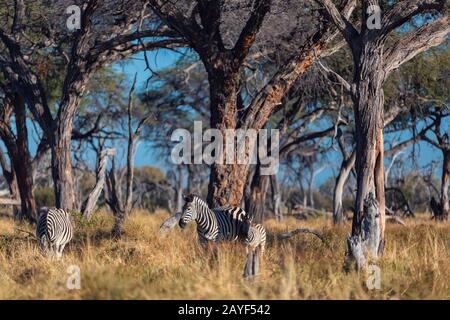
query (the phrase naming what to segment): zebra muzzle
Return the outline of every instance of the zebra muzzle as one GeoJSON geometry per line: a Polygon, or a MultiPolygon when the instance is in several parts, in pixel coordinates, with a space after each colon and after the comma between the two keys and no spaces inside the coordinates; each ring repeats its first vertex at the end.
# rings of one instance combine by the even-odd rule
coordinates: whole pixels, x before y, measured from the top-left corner
{"type": "Polygon", "coordinates": [[[183,222],[185,221],[180,220],[179,223],[180,228],[184,229],[186,227],[187,223],[183,222]]]}

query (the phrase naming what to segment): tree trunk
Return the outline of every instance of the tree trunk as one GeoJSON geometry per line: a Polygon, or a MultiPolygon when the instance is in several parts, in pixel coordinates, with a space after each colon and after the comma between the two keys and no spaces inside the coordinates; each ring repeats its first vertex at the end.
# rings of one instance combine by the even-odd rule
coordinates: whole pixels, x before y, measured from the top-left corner
{"type": "Polygon", "coordinates": [[[37,220],[36,205],[33,190],[34,185],[31,159],[28,146],[28,133],[26,123],[26,117],[25,104],[23,98],[16,94],[14,108],[15,112],[17,136],[17,158],[14,162],[14,170],[16,175],[21,201],[21,210],[23,218],[31,219],[33,221],[37,220]]]}
{"type": "Polygon", "coordinates": [[[98,161],[96,173],[96,183],[82,207],[82,213],[85,218],[89,220],[91,217],[94,210],[99,197],[104,187],[106,179],[106,169],[108,156],[114,156],[116,150],[112,149],[107,149],[103,151],[98,155],[98,161]]]}
{"type": "Polygon", "coordinates": [[[270,176],[266,175],[261,175],[260,165],[258,164],[255,169],[251,185],[251,190],[250,195],[246,202],[246,210],[248,214],[252,217],[255,223],[263,223],[265,216],[265,207],[266,197],[270,180],[270,176]]]}
{"type": "Polygon", "coordinates": [[[111,169],[106,177],[107,194],[107,202],[113,213],[115,220],[111,233],[114,238],[120,238],[123,232],[123,223],[125,219],[125,213],[124,206],[122,201],[121,184],[121,177],[119,178],[117,174],[114,155],[111,160],[112,165],[111,169]]]}
{"type": "Polygon", "coordinates": [[[278,222],[283,220],[283,214],[281,210],[281,195],[278,180],[276,175],[275,174],[270,176],[271,187],[272,195],[273,206],[274,214],[278,222]]]}
{"type": "MultiPolygon", "coordinates": [[[[56,207],[68,210],[72,210],[76,209],[74,183],[71,158],[71,147],[73,123],[80,102],[93,71],[87,71],[85,62],[76,59],[77,62],[70,65],[63,87],[63,92],[55,125],[52,146],[52,175],[54,187],[56,207]]],[[[72,55],[81,55],[81,49],[72,51],[72,55]]]]}
{"type": "Polygon", "coordinates": [[[447,149],[443,151],[444,160],[443,161],[442,179],[441,186],[441,209],[442,215],[441,215],[443,220],[448,220],[448,219],[450,212],[450,207],[448,191],[450,186],[450,181],[449,177],[450,173],[450,149],[447,149]]]}
{"type": "Polygon", "coordinates": [[[28,147],[28,133],[26,123],[26,117],[25,104],[21,95],[15,93],[10,96],[10,100],[15,116],[16,134],[14,134],[9,124],[9,119],[5,119],[0,129],[0,135],[6,146],[12,167],[11,171],[14,171],[21,202],[21,210],[18,219],[26,219],[32,222],[36,220],[36,207],[33,190],[34,185],[32,171],[32,163],[28,147]]]}
{"type": "Polygon", "coordinates": [[[135,145],[135,141],[134,136],[131,130],[131,118],[129,121],[129,134],[127,152],[127,160],[126,183],[126,189],[125,210],[126,214],[130,214],[132,210],[133,204],[133,191],[134,169],[134,163],[135,145]]]}
{"type": "Polygon", "coordinates": [[[339,174],[337,178],[334,190],[333,197],[333,223],[337,225],[344,223],[344,217],[343,206],[342,202],[343,196],[344,186],[355,163],[356,157],[356,152],[354,149],[349,158],[344,160],[342,163],[339,174]]]}
{"type": "Polygon", "coordinates": [[[196,189],[197,189],[195,185],[195,174],[194,165],[192,164],[188,164],[187,167],[188,175],[187,188],[187,192],[190,194],[197,194],[196,189]]]}
{"type": "Polygon", "coordinates": [[[311,168],[311,172],[309,181],[308,182],[308,194],[309,206],[314,209],[315,206],[314,201],[314,188],[313,190],[314,177],[315,173],[314,172],[314,168],[311,168]]]}
{"type": "MultiPolygon", "coordinates": [[[[237,109],[237,89],[239,86],[239,73],[234,71],[229,70],[231,62],[224,58],[217,58],[214,67],[207,68],[210,86],[211,108],[211,117],[210,122],[211,128],[215,128],[220,130],[223,138],[223,151],[229,149],[234,152],[234,160],[233,164],[226,164],[225,152],[223,153],[224,157],[223,164],[212,164],[211,169],[207,200],[211,208],[228,204],[235,206],[240,206],[243,197],[249,165],[245,164],[237,164],[236,157],[241,155],[236,155],[236,146],[228,146],[225,138],[227,129],[237,129],[236,117],[237,109]]],[[[248,153],[248,149],[244,152],[248,153]]]]}
{"type": "MultiPolygon", "coordinates": [[[[360,60],[355,71],[355,79],[356,87],[352,97],[354,101],[356,146],[356,157],[357,191],[355,209],[355,213],[353,218],[352,235],[356,236],[361,234],[361,224],[364,208],[364,201],[374,185],[374,173],[377,154],[377,145],[379,141],[379,131],[383,128],[382,122],[384,99],[384,95],[382,87],[384,80],[384,72],[382,69],[382,49],[370,43],[362,48],[360,55],[360,60]]],[[[383,171],[383,166],[379,169],[383,171]]]]}
{"type": "MultiPolygon", "coordinates": [[[[15,173],[11,166],[7,165],[6,159],[1,149],[0,150],[0,167],[2,168],[2,172],[5,179],[8,185],[8,189],[10,194],[10,198],[14,200],[18,200],[19,199],[19,195],[15,173]]],[[[20,212],[16,206],[12,207],[13,216],[15,217],[19,217],[20,212]]]]}
{"type": "Polygon", "coordinates": [[[58,127],[51,153],[52,157],[52,176],[54,184],[55,200],[55,204],[57,208],[62,208],[68,210],[73,210],[75,207],[75,194],[73,176],[71,158],[71,144],[72,120],[68,120],[64,124],[58,125],[58,127]]]}
{"type": "Polygon", "coordinates": [[[176,212],[180,212],[182,211],[183,203],[183,182],[184,178],[183,171],[182,167],[179,167],[178,171],[178,175],[176,183],[176,212]]]}
{"type": "MultiPolygon", "coordinates": [[[[383,117],[384,95],[382,87],[385,78],[385,74],[382,65],[382,57],[383,47],[370,41],[363,44],[356,65],[354,77],[355,86],[352,93],[352,98],[354,103],[355,123],[357,190],[351,236],[348,240],[348,256],[356,262],[357,269],[365,268],[365,255],[369,254],[372,258],[376,259],[383,249],[384,243],[381,237],[381,211],[379,205],[374,197],[372,190],[378,191],[377,198],[384,199],[384,190],[380,193],[380,184],[374,180],[375,169],[378,152],[382,146],[382,138],[379,134],[383,127],[383,117]],[[363,256],[361,257],[361,247],[363,256]]],[[[382,177],[384,186],[383,164],[381,160],[377,168],[377,177],[379,182],[382,177]]]]}
{"type": "Polygon", "coordinates": [[[383,130],[381,127],[378,132],[377,145],[377,157],[374,175],[375,175],[375,179],[376,197],[378,204],[379,208],[380,222],[380,254],[383,249],[385,238],[384,239],[385,225],[385,188],[384,165],[384,149],[383,130]]]}

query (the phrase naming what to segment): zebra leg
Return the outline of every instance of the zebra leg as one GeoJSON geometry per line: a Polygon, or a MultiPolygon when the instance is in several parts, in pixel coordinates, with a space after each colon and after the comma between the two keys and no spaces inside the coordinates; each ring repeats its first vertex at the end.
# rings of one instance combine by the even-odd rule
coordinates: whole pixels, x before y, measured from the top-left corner
{"type": "Polygon", "coordinates": [[[204,239],[200,238],[199,241],[200,246],[202,249],[205,255],[206,254],[207,254],[209,250],[208,241],[207,241],[204,239]]]}
{"type": "Polygon", "coordinates": [[[62,257],[63,252],[65,245],[66,244],[62,244],[57,246],[56,254],[57,260],[60,260],[62,257]]]}
{"type": "Polygon", "coordinates": [[[263,257],[265,250],[265,242],[262,242],[260,245],[260,256],[263,257]]]}
{"type": "Polygon", "coordinates": [[[48,247],[47,256],[51,259],[49,260],[54,260],[56,253],[56,245],[51,243],[51,244],[48,245],[48,247]]]}

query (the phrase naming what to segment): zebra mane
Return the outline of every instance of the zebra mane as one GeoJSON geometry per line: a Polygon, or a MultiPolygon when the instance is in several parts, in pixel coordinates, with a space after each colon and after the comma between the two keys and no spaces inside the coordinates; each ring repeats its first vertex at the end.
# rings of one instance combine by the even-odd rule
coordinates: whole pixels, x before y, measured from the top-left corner
{"type": "Polygon", "coordinates": [[[215,216],[214,212],[203,199],[199,196],[194,194],[191,194],[185,197],[185,201],[188,203],[189,202],[194,203],[195,206],[197,210],[201,208],[198,207],[203,207],[203,209],[205,209],[213,216],[215,216]],[[189,200],[191,201],[186,201],[189,200]]]}

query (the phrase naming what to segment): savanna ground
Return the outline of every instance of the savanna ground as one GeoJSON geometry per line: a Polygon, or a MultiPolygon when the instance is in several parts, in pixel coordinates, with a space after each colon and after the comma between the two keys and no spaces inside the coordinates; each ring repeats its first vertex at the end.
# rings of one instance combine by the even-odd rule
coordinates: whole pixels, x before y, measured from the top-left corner
{"type": "Polygon", "coordinates": [[[197,242],[194,224],[184,231],[176,227],[163,239],[158,234],[159,226],[169,215],[165,212],[159,211],[153,214],[137,212],[130,216],[126,224],[124,236],[119,241],[112,240],[109,234],[113,221],[105,212],[99,212],[90,223],[78,221],[76,235],[61,261],[53,262],[41,256],[34,239],[16,228],[34,231],[29,225],[20,225],[8,218],[0,218],[0,299],[450,299],[450,224],[437,224],[425,217],[407,221],[407,227],[389,224],[387,230],[388,243],[383,258],[377,263],[381,271],[381,290],[369,290],[366,285],[367,275],[352,273],[347,274],[342,271],[345,247],[345,239],[350,229],[350,224],[338,228],[333,227],[329,219],[319,218],[306,221],[288,218],[281,223],[269,219],[265,224],[270,233],[282,232],[299,227],[310,227],[322,232],[332,248],[328,248],[319,239],[309,234],[301,234],[284,241],[271,240],[268,244],[260,276],[251,282],[242,278],[245,250],[239,245],[222,245],[217,256],[205,256],[197,242]],[[72,265],[78,265],[81,271],[81,288],[77,290],[67,290],[68,268],[72,265]]]}

